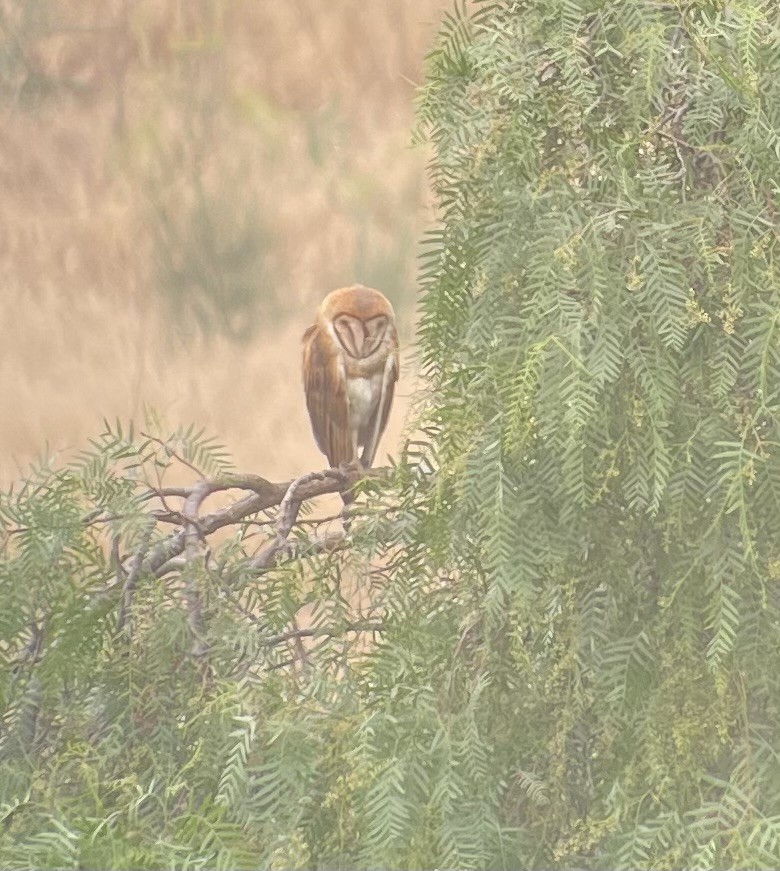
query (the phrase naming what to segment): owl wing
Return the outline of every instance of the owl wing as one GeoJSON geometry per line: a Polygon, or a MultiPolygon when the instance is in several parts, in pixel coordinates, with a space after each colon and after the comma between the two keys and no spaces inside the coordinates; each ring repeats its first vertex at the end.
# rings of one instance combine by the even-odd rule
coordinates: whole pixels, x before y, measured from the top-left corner
{"type": "Polygon", "coordinates": [[[330,466],[334,468],[341,463],[350,463],[354,458],[348,416],[348,402],[345,376],[339,353],[335,350],[316,324],[304,332],[303,343],[303,379],[308,411],[314,436],[319,449],[327,456],[330,466]]]}
{"type": "Polygon", "coordinates": [[[378,445],[386,426],[394,395],[395,385],[399,376],[399,360],[397,331],[394,325],[389,325],[386,335],[389,347],[389,352],[384,367],[380,397],[374,418],[371,423],[371,432],[368,440],[365,444],[361,457],[361,462],[365,469],[372,466],[378,445]]]}

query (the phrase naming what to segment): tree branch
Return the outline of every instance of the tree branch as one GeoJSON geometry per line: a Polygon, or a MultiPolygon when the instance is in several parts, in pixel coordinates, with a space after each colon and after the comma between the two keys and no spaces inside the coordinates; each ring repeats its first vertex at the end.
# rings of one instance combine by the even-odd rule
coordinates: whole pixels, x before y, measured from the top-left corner
{"type": "MultiPolygon", "coordinates": [[[[234,524],[253,514],[280,505],[292,486],[296,485],[287,508],[288,512],[292,510],[292,502],[297,501],[299,505],[308,500],[318,496],[342,491],[364,478],[386,478],[390,470],[386,467],[367,470],[348,469],[343,472],[335,470],[325,470],[319,473],[310,473],[292,481],[272,483],[256,475],[226,475],[216,479],[203,481],[199,494],[199,505],[211,494],[232,489],[242,489],[255,491],[250,495],[238,500],[226,507],[206,515],[199,520],[198,528],[201,536],[205,537],[226,526],[234,524]]],[[[155,574],[170,560],[184,552],[186,545],[186,531],[182,529],[171,534],[168,538],[151,549],[143,564],[143,570],[155,574]]],[[[277,543],[283,527],[277,526],[277,543]]],[[[195,488],[187,488],[187,499],[192,493],[195,488]]],[[[259,565],[254,568],[263,569],[267,567],[259,565]]],[[[286,541],[289,529],[283,536],[286,541]]]]}
{"type": "MultiPolygon", "coordinates": [[[[145,573],[161,577],[173,570],[182,571],[188,624],[193,640],[192,653],[200,658],[207,652],[203,629],[202,574],[197,568],[203,560],[202,549],[208,537],[220,529],[240,522],[252,515],[278,506],[273,538],[244,565],[252,573],[259,575],[275,565],[280,555],[294,550],[290,537],[303,502],[325,494],[343,492],[365,477],[384,478],[390,473],[388,467],[370,470],[348,469],[330,469],[307,473],[291,481],[273,483],[257,475],[226,474],[213,479],[202,479],[192,486],[177,488],[151,488],[142,501],[159,498],[164,509],[149,510],[147,527],[133,553],[120,560],[118,538],[113,543],[113,557],[117,583],[122,585],[116,628],[130,634],[132,602],[139,578],[145,573]],[[252,491],[225,507],[201,516],[204,503],[211,494],[235,489],[252,491]],[[180,528],[150,548],[152,535],[158,523],[176,524],[180,528]],[[184,500],[180,510],[168,505],[166,499],[179,498],[184,500]]],[[[337,534],[313,538],[306,549],[312,552],[335,550],[344,544],[345,536],[341,531],[337,534]]],[[[299,629],[298,633],[289,634],[264,642],[269,645],[285,640],[323,633],[299,629]]],[[[88,516],[84,522],[94,522],[94,516],[88,516]]]]}
{"type": "Polygon", "coordinates": [[[311,472],[291,482],[281,502],[276,525],[276,538],[251,561],[249,568],[262,570],[266,569],[275,563],[277,555],[287,547],[289,535],[297,517],[303,497],[298,494],[309,484],[331,480],[335,481],[343,487],[346,482],[345,474],[341,471],[333,469],[320,472],[311,472]]]}
{"type": "MultiPolygon", "coordinates": [[[[132,600],[143,563],[144,558],[148,550],[155,524],[153,520],[148,525],[139,547],[131,561],[123,586],[119,612],[117,620],[117,629],[121,631],[127,628],[129,636],[131,629],[128,622],[132,605],[132,600]]],[[[118,538],[116,538],[113,547],[117,561],[116,565],[117,579],[120,575],[120,564],[118,560],[118,538]]]]}

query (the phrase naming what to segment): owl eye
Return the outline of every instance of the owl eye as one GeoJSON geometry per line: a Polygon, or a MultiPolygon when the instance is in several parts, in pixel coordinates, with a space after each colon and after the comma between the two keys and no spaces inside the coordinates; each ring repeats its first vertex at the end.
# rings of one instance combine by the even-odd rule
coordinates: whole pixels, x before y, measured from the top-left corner
{"type": "Polygon", "coordinates": [[[361,357],[364,341],[364,336],[363,323],[358,319],[348,315],[341,315],[334,320],[334,329],[337,337],[344,350],[351,356],[357,358],[361,357]]]}
{"type": "Polygon", "coordinates": [[[365,321],[365,327],[367,335],[374,337],[377,336],[382,337],[386,330],[388,321],[385,315],[379,315],[374,317],[370,318],[365,321]]]}
{"type": "Polygon", "coordinates": [[[365,335],[363,343],[363,356],[367,356],[375,352],[380,346],[385,336],[388,324],[387,318],[383,315],[379,315],[368,319],[364,322],[365,335]]]}

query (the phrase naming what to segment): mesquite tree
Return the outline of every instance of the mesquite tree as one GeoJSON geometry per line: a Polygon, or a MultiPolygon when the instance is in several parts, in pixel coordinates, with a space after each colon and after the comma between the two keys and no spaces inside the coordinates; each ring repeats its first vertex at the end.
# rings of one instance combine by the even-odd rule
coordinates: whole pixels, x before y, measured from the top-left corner
{"type": "Polygon", "coordinates": [[[2,501],[2,730],[0,738],[1,857],[9,867],[772,868],[780,851],[780,466],[777,450],[780,294],[776,269],[780,109],[780,10],[763,0],[506,0],[454,11],[443,23],[420,99],[420,134],[433,142],[432,180],[441,208],[441,226],[426,239],[419,355],[427,381],[417,408],[418,433],[395,468],[368,482],[348,538],[316,536],[317,516],[298,518],[301,502],[351,482],[335,471],[277,485],[228,471],[219,452],[194,433],[131,435],[112,427],[82,458],[61,469],[40,469],[2,501]],[[205,480],[171,487],[160,478],[172,463],[205,480]],[[229,487],[249,494],[213,509],[203,503],[229,487]]]}

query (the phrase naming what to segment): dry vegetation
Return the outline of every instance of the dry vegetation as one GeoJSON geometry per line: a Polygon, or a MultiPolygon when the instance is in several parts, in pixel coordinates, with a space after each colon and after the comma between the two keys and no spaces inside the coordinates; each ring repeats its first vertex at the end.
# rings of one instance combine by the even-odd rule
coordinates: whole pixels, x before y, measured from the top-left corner
{"type": "MultiPolygon", "coordinates": [[[[422,151],[409,149],[414,93],[427,46],[447,0],[337,0],[36,0],[0,0],[0,311],[3,337],[0,347],[0,481],[7,481],[43,449],[70,451],[99,429],[101,417],[141,420],[145,407],[154,407],[168,428],[192,421],[221,437],[241,467],[278,479],[323,465],[309,433],[299,376],[299,339],[319,299],[331,288],[357,280],[383,288],[397,305],[406,342],[412,338],[416,241],[429,218],[422,151]]],[[[404,421],[401,399],[380,451],[392,451],[404,421]]]]}

